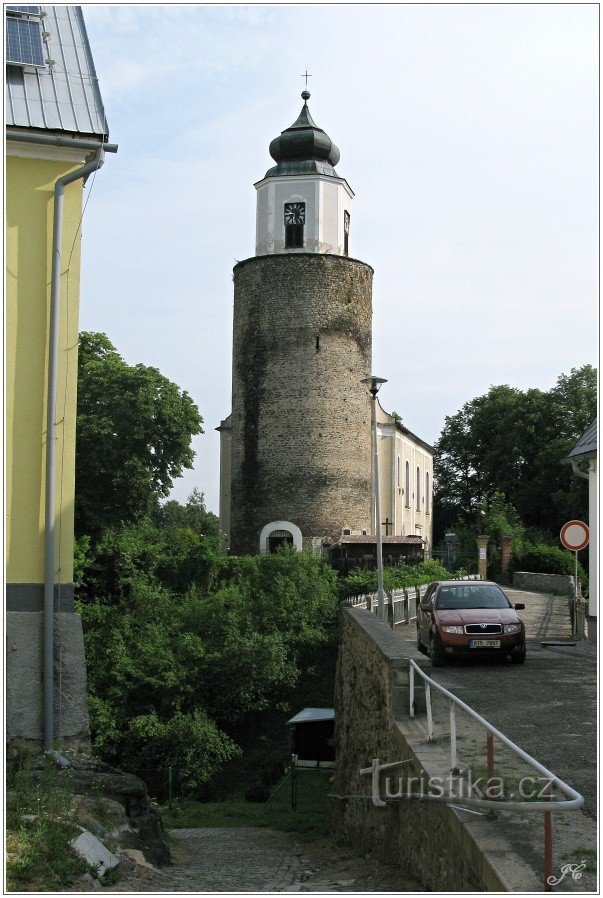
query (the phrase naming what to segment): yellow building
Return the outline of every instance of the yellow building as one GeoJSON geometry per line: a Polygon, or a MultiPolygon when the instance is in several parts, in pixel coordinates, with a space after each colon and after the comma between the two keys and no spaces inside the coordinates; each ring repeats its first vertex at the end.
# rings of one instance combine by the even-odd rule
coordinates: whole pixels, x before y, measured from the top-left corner
{"type": "MultiPolygon", "coordinates": [[[[117,150],[107,143],[108,129],[80,6],[11,6],[6,9],[7,48],[6,87],[6,576],[9,643],[8,663],[8,742],[40,739],[42,704],[38,669],[42,663],[45,679],[45,743],[53,742],[53,734],[46,731],[52,723],[52,647],[59,631],[83,664],[83,646],[76,650],[79,620],[73,613],[73,523],[81,223],[84,180],[102,165],[104,152],[117,150]]],[[[72,733],[54,731],[54,736],[74,735],[87,726],[84,691],[73,721],[61,717],[63,727],[77,727],[72,733]]],[[[85,686],[85,666],[78,676],[85,686]]],[[[75,671],[61,671],[69,678],[75,671]]]]}

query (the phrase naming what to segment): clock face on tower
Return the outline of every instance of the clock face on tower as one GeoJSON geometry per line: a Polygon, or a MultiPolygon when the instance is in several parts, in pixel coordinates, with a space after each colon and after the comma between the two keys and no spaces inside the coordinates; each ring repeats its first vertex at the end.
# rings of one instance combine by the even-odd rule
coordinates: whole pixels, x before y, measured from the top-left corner
{"type": "Polygon", "coordinates": [[[305,224],[305,203],[301,202],[293,202],[291,203],[286,203],[284,207],[284,221],[286,225],[297,224],[305,224]]]}

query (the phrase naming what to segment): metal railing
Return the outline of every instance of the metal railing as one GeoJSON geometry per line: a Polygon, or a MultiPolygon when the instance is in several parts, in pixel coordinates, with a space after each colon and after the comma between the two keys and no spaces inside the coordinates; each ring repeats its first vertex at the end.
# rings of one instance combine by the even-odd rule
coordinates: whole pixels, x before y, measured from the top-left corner
{"type": "MultiPolygon", "coordinates": [[[[386,618],[390,626],[394,627],[399,624],[407,624],[416,619],[419,606],[430,584],[421,584],[385,592],[386,618]]],[[[345,601],[351,606],[367,610],[372,613],[378,614],[378,594],[375,592],[351,597],[345,601]]],[[[470,575],[457,579],[468,580],[481,580],[480,575],[470,575]]]]}
{"type": "MultiPolygon", "coordinates": [[[[454,798],[455,804],[489,809],[519,811],[538,811],[544,813],[544,891],[552,891],[553,866],[552,811],[567,811],[582,807],[585,800],[583,796],[524,751],[463,701],[428,676],[413,660],[409,658],[409,710],[411,718],[415,718],[415,673],[424,680],[428,738],[431,742],[435,740],[431,693],[432,687],[449,700],[450,730],[450,768],[452,773],[459,774],[457,747],[457,730],[456,711],[458,707],[486,730],[487,786],[485,794],[489,794],[489,786],[494,779],[494,738],[498,740],[540,775],[547,785],[541,794],[546,794],[543,801],[517,801],[494,798],[476,798],[466,797],[454,798]],[[563,800],[553,800],[552,793],[554,787],[567,797],[563,800]]],[[[434,800],[451,801],[447,796],[433,796],[434,800]]]]}
{"type": "MultiPolygon", "coordinates": [[[[428,584],[418,586],[413,586],[385,592],[385,611],[387,621],[391,627],[403,623],[408,623],[416,619],[418,606],[427,589],[428,584]]],[[[378,614],[378,596],[376,592],[352,597],[347,600],[347,604],[364,609],[372,613],[378,614]]]]}

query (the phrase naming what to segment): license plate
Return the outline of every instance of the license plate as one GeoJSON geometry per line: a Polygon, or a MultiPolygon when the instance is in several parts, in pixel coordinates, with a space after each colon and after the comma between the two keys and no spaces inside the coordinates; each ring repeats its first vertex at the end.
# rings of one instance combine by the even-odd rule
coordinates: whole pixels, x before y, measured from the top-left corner
{"type": "Polygon", "coordinates": [[[498,639],[476,639],[472,640],[471,639],[469,644],[471,648],[485,647],[492,648],[500,648],[502,642],[498,639]]]}

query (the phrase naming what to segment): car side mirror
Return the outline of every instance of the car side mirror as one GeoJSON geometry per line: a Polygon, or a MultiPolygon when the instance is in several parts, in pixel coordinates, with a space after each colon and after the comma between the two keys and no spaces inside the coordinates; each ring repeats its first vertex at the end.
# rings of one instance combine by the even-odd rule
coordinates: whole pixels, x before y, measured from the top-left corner
{"type": "Polygon", "coordinates": [[[428,612],[430,611],[430,607],[429,604],[420,604],[420,610],[423,612],[428,612]]]}
{"type": "Polygon", "coordinates": [[[515,603],[514,607],[516,611],[517,610],[524,610],[525,608],[525,604],[523,603],[515,603]]]}

